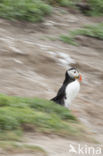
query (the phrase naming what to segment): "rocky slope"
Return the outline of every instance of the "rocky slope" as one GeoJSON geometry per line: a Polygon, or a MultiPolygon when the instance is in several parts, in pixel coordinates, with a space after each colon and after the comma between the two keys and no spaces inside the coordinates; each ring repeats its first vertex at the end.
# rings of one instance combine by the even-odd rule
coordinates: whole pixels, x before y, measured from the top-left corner
{"type": "Polygon", "coordinates": [[[54,10],[55,14],[45,20],[43,23],[37,24],[28,23],[12,22],[6,20],[0,19],[0,92],[5,93],[9,95],[30,96],[34,96],[41,97],[48,99],[53,97],[56,93],[62,82],[64,78],[64,74],[66,69],[72,64],[79,69],[83,76],[83,81],[81,85],[81,90],[79,95],[77,99],[72,103],[71,109],[75,109],[78,111],[77,115],[80,120],[86,125],[90,128],[90,132],[94,135],[99,142],[103,143],[103,102],[102,98],[103,90],[103,52],[103,41],[90,38],[86,37],[78,37],[78,41],[80,42],[80,46],[76,47],[71,45],[64,44],[58,39],[61,34],[67,34],[69,30],[73,30],[77,28],[81,27],[85,24],[97,23],[103,21],[102,17],[98,18],[92,17],[86,17],[78,13],[76,14],[68,13],[68,10],[61,11],[59,7],[54,10]]]}

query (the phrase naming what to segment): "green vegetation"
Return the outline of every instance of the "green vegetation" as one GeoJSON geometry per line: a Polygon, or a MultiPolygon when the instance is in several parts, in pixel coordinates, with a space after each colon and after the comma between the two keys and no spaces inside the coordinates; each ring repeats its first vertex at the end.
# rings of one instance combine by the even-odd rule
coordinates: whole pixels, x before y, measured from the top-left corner
{"type": "Polygon", "coordinates": [[[50,14],[52,10],[52,5],[58,5],[58,4],[62,6],[68,7],[69,6],[73,6],[72,0],[1,0],[0,3],[0,17],[1,17],[11,20],[17,19],[18,20],[34,22],[42,21],[45,16],[50,15],[50,14]]]}
{"type": "Polygon", "coordinates": [[[51,134],[51,133],[64,136],[67,135],[72,135],[77,136],[81,134],[83,130],[82,126],[80,124],[77,119],[73,116],[69,110],[50,101],[42,99],[34,98],[29,98],[13,97],[4,95],[0,95],[0,131],[2,136],[0,139],[2,140],[7,138],[8,141],[11,137],[11,140],[19,140],[19,136],[21,136],[23,131],[27,130],[30,131],[41,132],[51,134]],[[12,133],[11,131],[12,129],[12,133]]]}
{"type": "Polygon", "coordinates": [[[28,153],[37,154],[38,156],[38,152],[40,154],[41,153],[43,155],[47,156],[47,152],[43,149],[41,147],[37,146],[30,145],[21,143],[9,141],[0,141],[0,147],[4,150],[9,154],[15,154],[19,153],[17,154],[24,153],[28,153]]]}
{"type": "MultiPolygon", "coordinates": [[[[81,0],[1,0],[0,3],[0,17],[2,17],[11,20],[17,19],[18,20],[34,22],[42,21],[43,20],[45,16],[50,15],[50,14],[52,11],[52,7],[54,6],[71,7],[69,8],[73,7],[74,9],[77,7],[75,7],[78,2],[83,1],[81,0]]],[[[89,15],[103,15],[103,1],[101,0],[87,0],[87,3],[90,8],[89,12],[87,9],[86,13],[89,15]]]]}
{"type": "Polygon", "coordinates": [[[49,15],[51,13],[52,9],[52,5],[56,4],[56,5],[58,4],[62,6],[71,6],[72,4],[72,0],[1,0],[0,3],[0,17],[1,17],[12,20],[16,19],[19,20],[23,20],[27,21],[34,22],[42,21],[44,17],[45,16],[49,15]]]}
{"type": "Polygon", "coordinates": [[[76,40],[76,37],[82,35],[82,36],[86,36],[99,39],[102,40],[103,40],[103,23],[98,23],[100,24],[92,25],[85,26],[82,28],[74,31],[70,31],[68,35],[61,35],[60,38],[63,42],[74,45],[79,45],[76,40]]]}
{"type": "Polygon", "coordinates": [[[17,130],[11,130],[13,131],[9,130],[0,130],[0,141],[9,141],[7,140],[14,141],[21,141],[21,137],[23,136],[23,131],[19,129],[17,130]]]}
{"type": "MultiPolygon", "coordinates": [[[[103,0],[86,0],[86,3],[90,9],[88,11],[88,9],[85,11],[87,15],[97,15],[95,16],[99,15],[103,15],[103,0]]],[[[85,4],[84,5],[86,4],[82,1],[84,0],[42,0],[49,4],[54,5],[59,5],[65,7],[74,7],[77,8],[75,7],[76,5],[77,4],[81,2],[85,4]]]]}
{"type": "Polygon", "coordinates": [[[15,19],[24,20],[28,21],[33,22],[41,21],[43,18],[45,16],[50,14],[51,10],[52,9],[50,5],[47,4],[41,0],[1,0],[0,3],[0,16],[4,18],[10,19],[11,20],[15,19]]]}
{"type": "Polygon", "coordinates": [[[90,15],[103,15],[103,0],[87,0],[88,4],[89,5],[91,9],[88,13],[90,15]]]}
{"type": "Polygon", "coordinates": [[[30,132],[38,134],[49,134],[47,135],[53,134],[66,137],[73,137],[79,139],[84,139],[84,138],[91,142],[93,140],[92,139],[88,137],[87,131],[84,126],[80,124],[80,123],[72,113],[67,109],[66,108],[54,103],[54,102],[43,99],[35,98],[27,98],[11,96],[4,95],[0,95],[0,148],[7,152],[16,153],[34,152],[41,153],[46,156],[46,152],[42,149],[38,147],[30,146],[23,144],[22,139],[24,132],[30,132]]]}
{"type": "Polygon", "coordinates": [[[60,36],[60,40],[64,42],[65,43],[66,43],[76,46],[78,45],[75,40],[74,38],[75,37],[70,34],[66,35],[62,35],[60,36]]]}
{"type": "Polygon", "coordinates": [[[42,0],[52,5],[59,5],[65,7],[75,6],[74,5],[74,4],[73,0],[42,0]]]}

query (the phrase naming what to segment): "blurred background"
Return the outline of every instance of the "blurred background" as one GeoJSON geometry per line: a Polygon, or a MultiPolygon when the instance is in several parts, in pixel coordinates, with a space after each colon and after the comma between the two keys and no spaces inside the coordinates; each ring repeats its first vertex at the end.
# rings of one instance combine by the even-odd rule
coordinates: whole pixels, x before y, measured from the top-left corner
{"type": "Polygon", "coordinates": [[[69,150],[69,144],[72,143],[76,146],[81,140],[81,144],[90,142],[93,146],[94,143],[103,144],[103,1],[101,0],[17,0],[0,0],[0,156],[43,156],[49,155],[50,156],[61,156],[70,155],[69,150]],[[55,96],[63,81],[65,72],[71,66],[78,68],[82,75],[83,79],[80,92],[78,96],[72,104],[71,109],[76,109],[77,113],[73,115],[70,111],[62,107],[56,106],[50,102],[48,100],[55,96]]]}

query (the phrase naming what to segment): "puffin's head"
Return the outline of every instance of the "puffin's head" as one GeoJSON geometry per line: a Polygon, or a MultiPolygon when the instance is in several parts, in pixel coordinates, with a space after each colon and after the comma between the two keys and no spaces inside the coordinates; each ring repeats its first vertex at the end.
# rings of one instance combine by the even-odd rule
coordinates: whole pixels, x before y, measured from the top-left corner
{"type": "Polygon", "coordinates": [[[66,75],[70,77],[72,79],[80,79],[78,80],[82,81],[82,77],[78,70],[75,68],[71,68],[66,71],[66,75]]]}

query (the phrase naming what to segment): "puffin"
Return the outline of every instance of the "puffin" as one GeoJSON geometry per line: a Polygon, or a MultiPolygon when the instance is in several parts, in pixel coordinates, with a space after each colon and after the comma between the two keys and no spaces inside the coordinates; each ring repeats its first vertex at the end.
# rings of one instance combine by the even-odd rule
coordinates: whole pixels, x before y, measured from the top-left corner
{"type": "Polygon", "coordinates": [[[82,77],[78,70],[75,68],[72,67],[68,69],[65,74],[65,78],[63,83],[61,87],[58,91],[57,95],[53,98],[50,100],[65,107],[69,109],[72,102],[78,94],[80,90],[80,81],[82,81],[82,77]]]}

